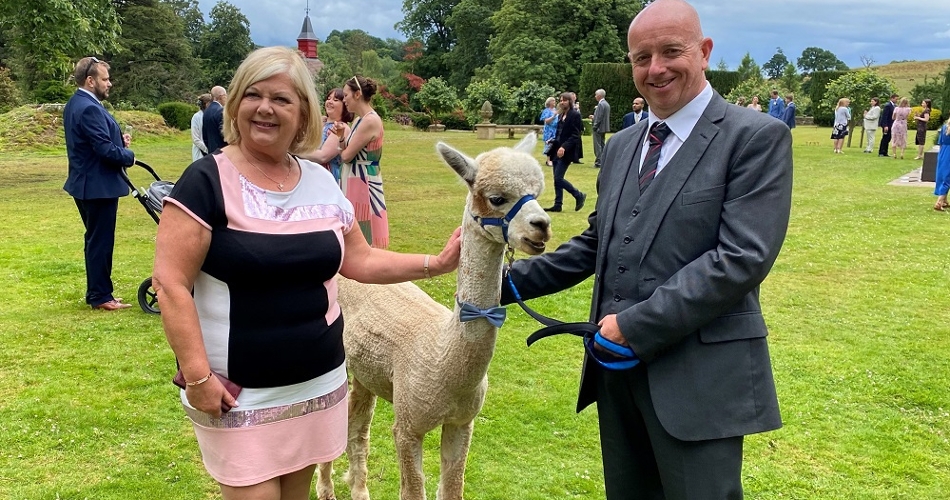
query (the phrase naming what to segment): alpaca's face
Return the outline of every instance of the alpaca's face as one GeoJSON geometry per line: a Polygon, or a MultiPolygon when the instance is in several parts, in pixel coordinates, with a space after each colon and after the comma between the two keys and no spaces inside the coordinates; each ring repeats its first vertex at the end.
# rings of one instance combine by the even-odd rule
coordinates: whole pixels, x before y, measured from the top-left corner
{"type": "MultiPolygon", "coordinates": [[[[536,143],[535,135],[531,134],[514,148],[500,148],[484,153],[473,159],[441,143],[438,148],[444,159],[466,182],[470,190],[467,209],[471,216],[466,217],[466,224],[477,224],[472,216],[482,219],[503,218],[526,194],[538,198],[544,190],[544,177],[540,165],[530,153],[536,143]]],[[[551,238],[550,218],[535,199],[524,204],[510,222],[508,229],[508,242],[514,249],[536,256],[544,251],[546,242],[551,238]]],[[[465,235],[483,234],[501,244],[505,243],[501,227],[487,225],[484,229],[474,230],[465,235]]]]}

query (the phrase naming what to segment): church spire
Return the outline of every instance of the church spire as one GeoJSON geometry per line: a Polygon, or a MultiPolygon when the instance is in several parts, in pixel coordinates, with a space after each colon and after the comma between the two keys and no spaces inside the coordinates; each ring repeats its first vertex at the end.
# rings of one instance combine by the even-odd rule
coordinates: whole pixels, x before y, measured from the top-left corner
{"type": "Polygon", "coordinates": [[[306,12],[301,31],[297,38],[298,44],[298,50],[308,59],[317,59],[317,48],[318,40],[313,31],[312,25],[309,16],[309,0],[308,0],[305,12],[306,12]]]}

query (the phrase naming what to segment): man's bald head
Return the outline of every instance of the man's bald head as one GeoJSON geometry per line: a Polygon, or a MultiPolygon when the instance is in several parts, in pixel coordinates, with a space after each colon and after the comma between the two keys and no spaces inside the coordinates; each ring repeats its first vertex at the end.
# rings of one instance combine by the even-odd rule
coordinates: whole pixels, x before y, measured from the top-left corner
{"type": "Polygon", "coordinates": [[[213,100],[223,104],[225,103],[227,96],[227,91],[223,87],[219,86],[213,86],[210,92],[213,100]]]}
{"type": "Polygon", "coordinates": [[[633,20],[628,31],[629,58],[633,66],[634,83],[640,93],[650,105],[653,111],[659,118],[664,119],[675,113],[703,91],[706,85],[704,72],[707,68],[713,44],[711,39],[703,37],[701,25],[696,10],[684,0],[657,0],[642,10],[633,20]]]}

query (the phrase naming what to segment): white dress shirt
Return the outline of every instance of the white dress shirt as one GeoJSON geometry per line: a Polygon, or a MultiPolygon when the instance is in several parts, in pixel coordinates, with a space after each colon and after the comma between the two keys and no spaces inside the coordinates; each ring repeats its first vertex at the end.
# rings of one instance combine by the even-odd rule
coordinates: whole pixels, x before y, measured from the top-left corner
{"type": "MultiPolygon", "coordinates": [[[[649,112],[649,126],[652,127],[655,122],[663,121],[670,128],[671,132],[664,141],[660,153],[656,175],[660,174],[663,169],[689,136],[713,97],[713,91],[711,85],[707,82],[705,88],[685,106],[662,121],[655,116],[651,108],[649,112]]],[[[649,133],[646,133],[644,141],[644,145],[641,149],[640,167],[642,168],[648,149],[649,133]]]]}

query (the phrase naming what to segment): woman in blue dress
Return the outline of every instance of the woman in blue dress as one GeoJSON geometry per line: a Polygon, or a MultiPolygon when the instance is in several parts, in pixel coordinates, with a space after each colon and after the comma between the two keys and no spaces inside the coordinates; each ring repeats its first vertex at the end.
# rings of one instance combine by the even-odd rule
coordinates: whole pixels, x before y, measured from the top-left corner
{"type": "Polygon", "coordinates": [[[937,143],[940,147],[937,158],[937,162],[935,180],[935,194],[937,199],[933,209],[939,211],[945,211],[948,206],[947,195],[950,190],[950,119],[941,128],[938,134],[937,143]]]}
{"type": "MultiPolygon", "coordinates": [[[[556,134],[558,119],[558,115],[555,109],[556,101],[554,97],[550,97],[545,101],[545,106],[540,115],[540,120],[544,123],[543,134],[543,140],[544,144],[543,155],[548,156],[550,145],[556,134]]],[[[548,166],[552,165],[550,158],[545,162],[548,166]]]]}
{"type": "MultiPolygon", "coordinates": [[[[328,93],[325,103],[326,121],[322,130],[322,148],[335,149],[338,147],[336,141],[327,141],[329,134],[333,133],[333,128],[336,123],[343,123],[345,134],[349,135],[349,124],[354,119],[353,115],[347,108],[343,100],[343,92],[342,88],[334,88],[328,93]]],[[[332,173],[338,184],[340,184],[342,159],[338,153],[331,159],[325,163],[320,163],[332,173]]]]}

